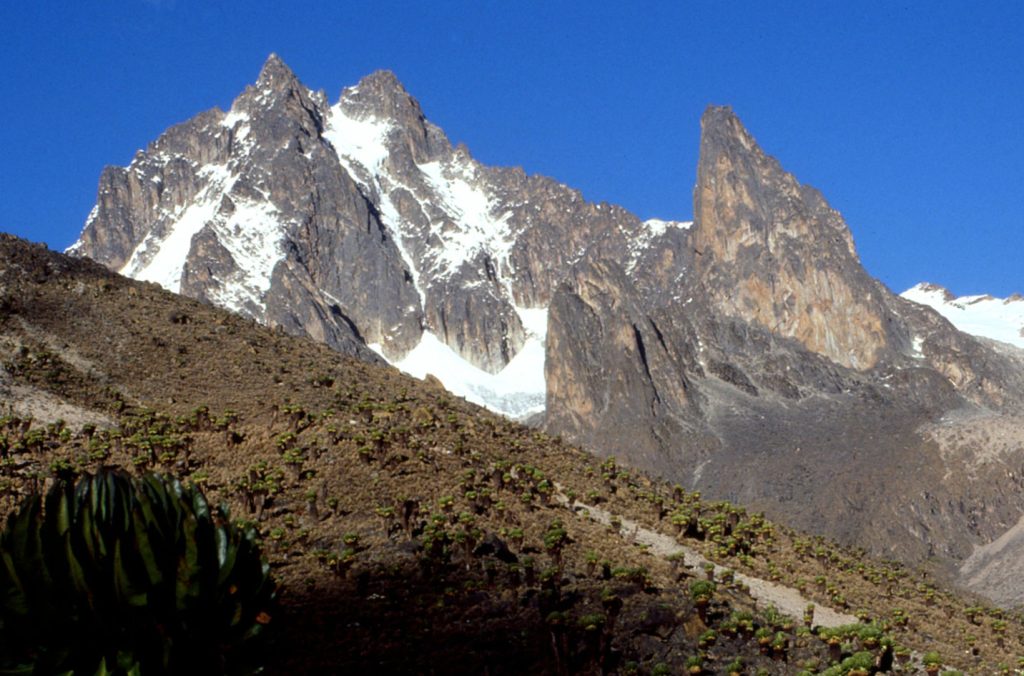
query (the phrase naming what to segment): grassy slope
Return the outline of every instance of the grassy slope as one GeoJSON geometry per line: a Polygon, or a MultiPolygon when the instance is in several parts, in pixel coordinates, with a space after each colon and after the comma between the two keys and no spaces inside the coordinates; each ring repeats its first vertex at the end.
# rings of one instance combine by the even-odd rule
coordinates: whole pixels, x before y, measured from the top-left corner
{"type": "MultiPolygon", "coordinates": [[[[687,569],[636,544],[630,533],[597,522],[557,500],[559,491],[670,535],[730,569],[798,588],[812,601],[883,622],[896,642],[918,651],[939,650],[948,664],[975,672],[993,672],[997,662],[1014,664],[1024,647],[1019,619],[996,611],[966,612],[978,603],[939,589],[921,574],[788,531],[728,505],[710,505],[673,487],[612,465],[454,398],[436,385],[412,380],[391,369],[348,360],[310,341],[275,333],[240,318],[6,237],[0,237],[0,358],[14,383],[50,392],[87,410],[113,417],[120,427],[93,435],[7,419],[0,430],[9,448],[2,465],[0,513],[55,471],[82,471],[105,463],[172,472],[203,484],[213,501],[227,501],[236,517],[258,521],[268,555],[283,586],[270,671],[284,673],[403,671],[529,673],[612,670],[650,672],[663,663],[679,674],[688,658],[703,653],[705,673],[723,673],[734,656],[744,656],[747,672],[792,673],[805,663],[828,664],[830,648],[818,637],[765,616],[741,585],[720,583],[704,620],[687,590],[704,571],[687,569]],[[756,611],[754,626],[784,631],[787,649],[773,653],[731,620],[756,611]],[[712,643],[699,644],[709,628],[718,634],[712,643]]],[[[864,647],[859,639],[843,639],[845,653],[864,647]]]]}

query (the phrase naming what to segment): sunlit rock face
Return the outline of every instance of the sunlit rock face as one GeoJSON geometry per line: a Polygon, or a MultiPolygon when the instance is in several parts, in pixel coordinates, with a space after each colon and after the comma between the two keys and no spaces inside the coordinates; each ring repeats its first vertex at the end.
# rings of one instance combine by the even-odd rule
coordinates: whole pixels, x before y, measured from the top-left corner
{"type": "MultiPolygon", "coordinates": [[[[1024,459],[1021,417],[1024,382],[1019,350],[966,335],[930,309],[895,296],[862,269],[847,225],[815,189],[802,185],[761,150],[731,111],[712,107],[703,116],[693,226],[664,231],[634,258],[592,250],[559,288],[549,310],[547,425],[605,455],[613,455],[711,495],[765,510],[790,523],[909,560],[934,559],[953,564],[1014,526],[1024,508],[1017,486],[1024,459]],[[996,425],[1001,431],[1000,452],[992,456],[979,449],[979,433],[996,425]]],[[[1007,574],[980,576],[973,567],[971,581],[976,589],[1007,574]]],[[[989,591],[998,598],[1015,598],[1004,584],[989,591]]],[[[992,566],[1011,565],[996,555],[992,566]]]]}
{"type": "Polygon", "coordinates": [[[712,302],[724,313],[762,326],[780,335],[793,337],[808,349],[844,366],[863,370],[875,366],[889,343],[879,285],[865,273],[858,261],[851,234],[840,214],[831,208],[817,190],[803,185],[758,147],[736,116],[728,108],[709,108],[701,120],[702,131],[695,200],[694,246],[697,252],[696,269],[712,302]]]}

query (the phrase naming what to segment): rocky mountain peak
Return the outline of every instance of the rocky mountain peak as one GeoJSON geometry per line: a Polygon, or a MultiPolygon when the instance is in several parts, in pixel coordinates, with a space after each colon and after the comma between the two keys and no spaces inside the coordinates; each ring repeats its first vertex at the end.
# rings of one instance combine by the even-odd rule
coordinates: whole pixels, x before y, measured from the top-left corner
{"type": "MultiPolygon", "coordinates": [[[[255,84],[247,88],[233,103],[231,111],[225,121],[225,126],[232,127],[241,121],[247,122],[250,117],[258,126],[270,125],[269,133],[273,136],[290,135],[298,129],[302,137],[315,137],[322,131],[329,106],[324,92],[313,92],[302,83],[295,74],[277,55],[272,53],[263,66],[255,84]]],[[[258,130],[255,136],[261,136],[258,130]]]]}
{"type": "Polygon", "coordinates": [[[817,190],[803,185],[763,151],[730,108],[712,106],[704,113],[695,195],[695,220],[693,239],[699,278],[722,313],[749,321],[803,344],[806,348],[844,366],[862,369],[873,367],[887,342],[878,289],[859,263],[849,229],[839,213],[831,208],[817,190]]]}
{"type": "Polygon", "coordinates": [[[935,294],[939,296],[945,301],[953,301],[957,298],[953,293],[943,286],[936,284],[927,282],[923,282],[913,288],[921,292],[935,294]]]}
{"type": "Polygon", "coordinates": [[[378,70],[363,78],[354,86],[343,88],[339,99],[346,110],[371,115],[384,119],[423,119],[424,115],[417,100],[410,95],[393,72],[386,70],[378,70]]]}
{"type": "Polygon", "coordinates": [[[377,94],[381,99],[399,97],[412,98],[393,70],[381,69],[371,73],[360,80],[355,87],[346,88],[350,91],[355,90],[362,90],[366,94],[377,94]]]}
{"type": "Polygon", "coordinates": [[[301,86],[295,74],[276,53],[271,53],[265,62],[261,70],[256,83],[256,88],[262,90],[282,91],[301,86]]]}
{"type": "Polygon", "coordinates": [[[760,149],[751,135],[730,106],[723,106],[709,105],[705,110],[701,118],[701,140],[702,146],[706,144],[711,148],[738,145],[745,151],[751,152],[759,160],[768,159],[760,149]]]}
{"type": "Polygon", "coordinates": [[[710,244],[715,252],[731,260],[749,240],[733,242],[731,248],[719,250],[710,240],[729,239],[745,230],[760,236],[769,247],[797,236],[801,223],[793,220],[814,218],[803,233],[822,240],[831,240],[857,262],[857,256],[850,231],[840,214],[831,208],[816,189],[799,183],[793,175],[785,171],[776,159],[766,154],[729,106],[709,106],[702,117],[698,181],[695,190],[695,205],[704,217],[697,219],[697,236],[710,244]]]}
{"type": "MultiPolygon", "coordinates": [[[[419,103],[405,88],[394,73],[388,70],[378,70],[365,77],[356,85],[342,90],[337,108],[347,117],[357,120],[370,120],[385,121],[390,128],[397,131],[391,150],[407,149],[399,152],[407,162],[422,163],[435,160],[450,150],[450,144],[443,131],[428,121],[419,103]]],[[[394,158],[401,164],[403,159],[394,158]]]]}

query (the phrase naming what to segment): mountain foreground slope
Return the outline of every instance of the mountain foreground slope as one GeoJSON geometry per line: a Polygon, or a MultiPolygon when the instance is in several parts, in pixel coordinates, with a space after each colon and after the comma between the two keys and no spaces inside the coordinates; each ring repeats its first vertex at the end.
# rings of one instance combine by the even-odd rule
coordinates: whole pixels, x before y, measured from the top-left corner
{"type": "Polygon", "coordinates": [[[1020,617],[944,589],[925,573],[784,528],[738,506],[704,500],[692,492],[588,454],[454,397],[436,383],[415,380],[387,366],[359,361],[317,343],[260,326],[249,320],[5,235],[0,237],[0,387],[4,392],[0,511],[8,513],[22,496],[55,480],[106,465],[171,473],[197,485],[257,527],[281,589],[281,605],[270,620],[277,634],[265,657],[269,673],[412,672],[459,673],[791,673],[846,662],[833,673],[858,673],[865,667],[914,672],[926,659],[978,673],[1007,671],[1024,649],[1020,617]]]}
{"type": "Polygon", "coordinates": [[[693,223],[642,220],[615,205],[587,203],[578,192],[549,179],[480,164],[432,123],[392,74],[380,71],[342,92],[337,104],[308,88],[274,55],[227,113],[213,109],[167,131],[124,168],[110,167],[102,174],[97,204],[72,251],[137,278],[216,304],[371,362],[383,358],[421,376],[432,371],[458,394],[566,437],[602,457],[612,456],[718,499],[729,499],[881,555],[932,565],[1007,606],[1024,601],[1020,559],[991,544],[1012,530],[1024,514],[1024,366],[1016,347],[963,334],[936,312],[893,294],[861,267],[848,226],[818,191],[801,183],[764,152],[729,108],[711,107],[703,115],[693,223]],[[958,571],[961,564],[987,546],[986,564],[1004,571],[998,576],[958,571]]]}

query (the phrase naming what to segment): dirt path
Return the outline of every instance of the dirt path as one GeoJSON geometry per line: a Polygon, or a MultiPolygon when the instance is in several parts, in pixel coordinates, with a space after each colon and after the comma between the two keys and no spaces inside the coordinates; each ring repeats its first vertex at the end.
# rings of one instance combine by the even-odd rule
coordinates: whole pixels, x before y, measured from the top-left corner
{"type": "MultiPolygon", "coordinates": [[[[751,595],[761,606],[773,605],[781,612],[798,620],[802,618],[806,606],[812,602],[795,589],[737,572],[734,579],[749,586],[751,595]]],[[[648,546],[650,551],[659,556],[666,557],[682,553],[685,566],[700,570],[709,561],[693,549],[680,545],[674,538],[648,529],[629,519],[621,518],[621,531],[624,537],[630,537],[637,543],[648,546]]],[[[856,617],[836,611],[827,607],[815,604],[814,623],[826,627],[832,627],[859,622],[856,617]]],[[[610,524],[613,515],[606,510],[575,501],[572,508],[587,512],[594,520],[603,524],[610,524]]],[[[716,576],[726,569],[714,563],[716,576]]],[[[558,495],[561,502],[568,503],[568,499],[563,495],[558,495]]]]}

